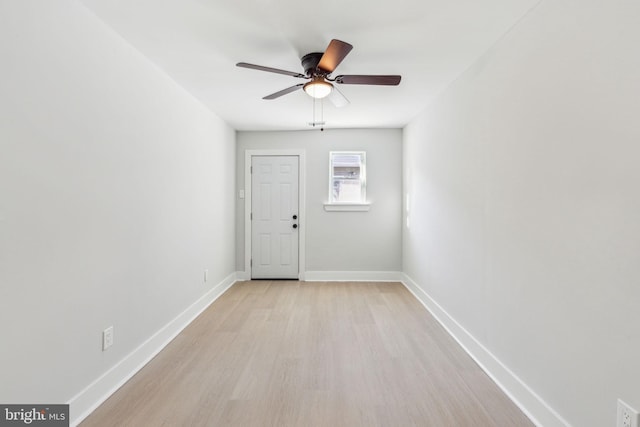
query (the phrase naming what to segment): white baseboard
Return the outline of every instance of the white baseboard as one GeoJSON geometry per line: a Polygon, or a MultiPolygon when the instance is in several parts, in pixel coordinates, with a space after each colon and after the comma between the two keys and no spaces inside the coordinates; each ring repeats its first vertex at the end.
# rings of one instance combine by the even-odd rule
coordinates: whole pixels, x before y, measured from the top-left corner
{"type": "MultiPolygon", "coordinates": [[[[400,281],[425,307],[447,331],[519,408],[539,427],[570,427],[569,423],[565,420],[467,331],[418,285],[407,275],[400,272],[327,271],[307,271],[305,277],[307,281],[400,281]]],[[[115,366],[101,376],[70,400],[71,426],[76,426],[141,369],[214,301],[238,280],[246,280],[242,271],[230,275],[204,295],[173,320],[143,343],[115,366]]]]}
{"type": "Polygon", "coordinates": [[[458,343],[476,362],[483,370],[503,391],[531,420],[537,427],[570,427],[569,423],[565,420],[539,396],[475,338],[451,316],[415,282],[407,275],[403,274],[402,283],[425,307],[458,343]]]}
{"type": "Polygon", "coordinates": [[[236,274],[236,280],[239,281],[246,281],[251,280],[251,277],[250,272],[241,271],[237,271],[236,274]]]}
{"type": "Polygon", "coordinates": [[[378,282],[385,282],[402,281],[403,275],[401,272],[387,271],[306,271],[304,279],[306,281],[355,281],[378,282]]]}
{"type": "Polygon", "coordinates": [[[76,426],[89,415],[109,397],[140,370],[181,332],[187,326],[213,302],[237,281],[235,272],[215,286],[174,319],[162,328],[112,368],[97,379],[69,401],[70,409],[70,426],[76,426]]]}

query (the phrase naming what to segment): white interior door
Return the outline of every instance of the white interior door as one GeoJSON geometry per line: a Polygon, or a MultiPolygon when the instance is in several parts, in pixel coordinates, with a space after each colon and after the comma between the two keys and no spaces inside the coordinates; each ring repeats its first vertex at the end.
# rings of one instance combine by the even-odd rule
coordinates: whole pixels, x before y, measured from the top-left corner
{"type": "Polygon", "coordinates": [[[251,279],[275,279],[280,278],[297,279],[299,275],[299,239],[298,235],[299,225],[299,156],[251,156],[251,163],[251,279]]]}

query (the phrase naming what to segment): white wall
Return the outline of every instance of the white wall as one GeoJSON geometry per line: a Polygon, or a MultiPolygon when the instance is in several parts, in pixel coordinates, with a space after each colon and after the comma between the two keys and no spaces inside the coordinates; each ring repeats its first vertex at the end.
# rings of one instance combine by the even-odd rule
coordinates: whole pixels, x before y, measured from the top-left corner
{"type": "Polygon", "coordinates": [[[464,328],[572,426],[615,426],[616,398],[621,398],[640,410],[640,170],[640,125],[637,117],[640,110],[640,3],[629,1],[545,0],[406,128],[404,134],[404,189],[409,198],[409,224],[403,229],[404,272],[464,328]]]}
{"type": "Polygon", "coordinates": [[[234,211],[219,206],[234,206],[235,132],[173,82],[76,1],[0,0],[0,247],[0,323],[2,330],[0,358],[0,403],[65,403],[121,360],[217,284],[235,272],[234,211]],[[101,331],[112,324],[115,329],[115,344],[107,352],[101,352],[101,331]],[[203,269],[209,269],[209,282],[203,282],[203,269]]]}
{"type": "MultiPolygon", "coordinates": [[[[244,159],[246,150],[287,149],[304,149],[306,154],[306,218],[301,218],[301,225],[306,227],[306,270],[314,272],[356,271],[375,272],[399,272],[401,268],[401,196],[402,178],[401,129],[337,130],[327,129],[323,132],[317,131],[277,132],[237,132],[237,157],[236,176],[238,189],[244,188],[244,159]],[[367,151],[367,198],[372,204],[369,212],[325,212],[323,205],[328,200],[329,170],[329,153],[333,150],[344,150],[367,151]]],[[[244,270],[244,201],[236,197],[237,224],[236,245],[236,265],[239,271],[244,270]]]]}

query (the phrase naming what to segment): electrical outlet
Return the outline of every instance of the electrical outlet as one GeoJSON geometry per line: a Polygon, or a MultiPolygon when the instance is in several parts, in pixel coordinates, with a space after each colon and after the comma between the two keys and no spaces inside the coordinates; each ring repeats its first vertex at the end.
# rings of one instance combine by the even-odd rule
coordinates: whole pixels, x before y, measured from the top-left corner
{"type": "Polygon", "coordinates": [[[624,402],[618,398],[617,405],[617,427],[640,427],[639,422],[639,413],[624,402]]]}
{"type": "Polygon", "coordinates": [[[113,345],[114,334],[113,330],[113,326],[109,327],[103,331],[103,351],[107,350],[109,347],[113,345]]]}

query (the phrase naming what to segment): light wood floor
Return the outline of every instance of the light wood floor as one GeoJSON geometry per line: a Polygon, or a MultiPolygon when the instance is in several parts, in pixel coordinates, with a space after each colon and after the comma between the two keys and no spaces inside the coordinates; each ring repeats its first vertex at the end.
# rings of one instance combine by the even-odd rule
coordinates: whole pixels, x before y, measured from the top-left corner
{"type": "Polygon", "coordinates": [[[81,426],[343,426],[347,427],[368,426],[534,426],[447,334],[414,297],[400,283],[361,283],[273,281],[254,281],[235,284],[136,375],[83,422],[81,426]]]}

